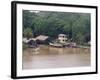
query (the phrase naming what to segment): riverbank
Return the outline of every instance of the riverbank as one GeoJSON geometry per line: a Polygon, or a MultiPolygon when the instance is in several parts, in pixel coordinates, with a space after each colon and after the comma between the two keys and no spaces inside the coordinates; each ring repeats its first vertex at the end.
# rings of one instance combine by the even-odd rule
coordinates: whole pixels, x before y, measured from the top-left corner
{"type": "MultiPolygon", "coordinates": [[[[38,44],[38,47],[43,46],[49,46],[55,48],[90,48],[91,46],[78,45],[76,46],[59,46],[61,47],[52,46],[48,44],[38,44]]],[[[29,49],[28,44],[23,43],[23,50],[27,49],[28,47],[29,49]]]]}

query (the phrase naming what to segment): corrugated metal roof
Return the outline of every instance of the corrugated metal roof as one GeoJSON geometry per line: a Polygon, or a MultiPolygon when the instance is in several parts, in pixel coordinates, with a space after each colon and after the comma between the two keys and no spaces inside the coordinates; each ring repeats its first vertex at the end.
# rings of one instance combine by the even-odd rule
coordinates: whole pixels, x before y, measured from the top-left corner
{"type": "Polygon", "coordinates": [[[67,36],[64,34],[60,34],[57,36],[67,36]]]}

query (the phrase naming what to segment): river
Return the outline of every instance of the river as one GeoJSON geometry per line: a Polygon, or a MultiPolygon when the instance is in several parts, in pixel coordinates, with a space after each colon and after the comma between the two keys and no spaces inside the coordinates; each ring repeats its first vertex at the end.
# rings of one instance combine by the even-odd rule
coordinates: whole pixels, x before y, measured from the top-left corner
{"type": "Polygon", "coordinates": [[[51,68],[56,68],[71,67],[79,67],[84,66],[88,66],[92,65],[89,63],[91,63],[90,59],[91,57],[90,52],[90,48],[57,48],[49,46],[44,45],[40,45],[39,49],[40,48],[38,51],[33,51],[33,49],[32,48],[28,48],[24,50],[23,51],[22,66],[23,69],[36,69],[51,68]]]}

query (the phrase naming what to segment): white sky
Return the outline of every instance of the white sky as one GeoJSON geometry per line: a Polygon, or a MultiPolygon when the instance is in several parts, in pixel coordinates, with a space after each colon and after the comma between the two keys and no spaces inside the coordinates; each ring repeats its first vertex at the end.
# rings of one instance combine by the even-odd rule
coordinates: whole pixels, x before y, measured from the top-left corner
{"type": "Polygon", "coordinates": [[[39,13],[41,11],[37,11],[31,10],[29,12],[39,13]]]}

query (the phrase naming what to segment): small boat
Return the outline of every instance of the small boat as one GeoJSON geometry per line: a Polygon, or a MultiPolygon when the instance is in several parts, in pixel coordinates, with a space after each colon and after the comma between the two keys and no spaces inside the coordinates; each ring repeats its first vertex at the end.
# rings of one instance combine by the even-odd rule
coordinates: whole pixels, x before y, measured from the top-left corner
{"type": "Polygon", "coordinates": [[[75,42],[71,42],[67,44],[66,47],[70,47],[74,48],[77,47],[75,42]]]}
{"type": "Polygon", "coordinates": [[[75,48],[76,47],[76,43],[72,42],[68,43],[62,43],[64,44],[53,42],[55,43],[49,43],[50,46],[58,47],[62,47],[60,48],[65,47],[71,47],[75,48]]]}
{"type": "Polygon", "coordinates": [[[32,51],[35,52],[39,51],[40,48],[38,47],[34,48],[33,47],[32,51]]]}
{"type": "Polygon", "coordinates": [[[50,46],[57,47],[64,47],[62,44],[58,43],[49,43],[50,46]]]}

